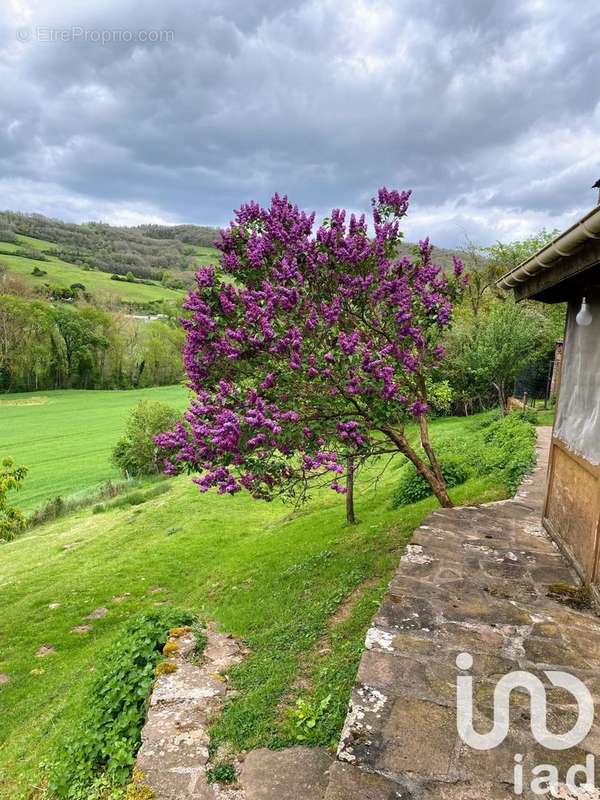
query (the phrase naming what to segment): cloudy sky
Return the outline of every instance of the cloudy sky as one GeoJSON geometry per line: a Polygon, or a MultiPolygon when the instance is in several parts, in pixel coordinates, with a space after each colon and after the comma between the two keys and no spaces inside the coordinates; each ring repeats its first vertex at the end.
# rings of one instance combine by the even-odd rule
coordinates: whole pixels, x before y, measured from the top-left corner
{"type": "Polygon", "coordinates": [[[144,221],[224,224],[242,200],[266,201],[274,191],[285,192],[302,206],[325,214],[333,205],[363,210],[378,185],[413,189],[413,204],[404,228],[410,240],[430,233],[439,245],[459,245],[466,235],[481,243],[519,238],[542,228],[564,227],[596,202],[590,187],[600,174],[600,4],[595,0],[384,0],[307,0],[168,0],[2,0],[0,7],[0,206],[77,221],[98,219],[127,225],[144,221]]]}

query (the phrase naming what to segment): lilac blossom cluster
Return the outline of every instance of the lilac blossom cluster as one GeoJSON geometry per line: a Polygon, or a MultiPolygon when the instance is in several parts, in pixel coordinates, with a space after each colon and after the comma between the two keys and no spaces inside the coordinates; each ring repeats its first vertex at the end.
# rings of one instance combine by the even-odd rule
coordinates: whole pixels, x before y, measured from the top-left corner
{"type": "Polygon", "coordinates": [[[275,195],[268,210],[253,202],[242,206],[217,245],[222,254],[220,267],[202,266],[186,302],[184,363],[195,398],[180,425],[155,440],[164,451],[166,472],[197,471],[195,480],[202,492],[214,487],[224,494],[244,489],[266,499],[281,491],[292,493],[309,479],[333,475],[332,490],[345,492],[340,480],[350,459],[352,464],[374,452],[385,428],[427,414],[426,378],[445,356],[438,339],[450,322],[453,303],[465,280],[461,263],[455,259],[453,274],[447,275],[433,261],[429,239],[420,242],[414,258],[397,258],[400,219],[407,211],[410,193],[383,188],[372,202],[374,235],[369,235],[366,220],[338,209],[315,231],[315,215],[302,212],[284,196],[275,195]]]}

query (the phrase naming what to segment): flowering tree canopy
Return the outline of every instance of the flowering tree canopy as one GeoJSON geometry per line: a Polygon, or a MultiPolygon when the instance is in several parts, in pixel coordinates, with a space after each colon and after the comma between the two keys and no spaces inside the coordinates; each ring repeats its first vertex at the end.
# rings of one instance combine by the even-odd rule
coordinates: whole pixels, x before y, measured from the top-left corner
{"type": "Polygon", "coordinates": [[[399,222],[407,211],[410,193],[381,188],[372,203],[374,236],[369,236],[366,220],[336,209],[314,233],[315,214],[307,214],[276,194],[267,210],[252,202],[242,206],[217,245],[222,254],[221,267],[203,266],[196,275],[197,286],[184,303],[190,315],[182,321],[187,333],[183,359],[195,396],[182,424],[156,438],[166,454],[166,472],[197,471],[195,481],[203,492],[215,486],[221,494],[247,489],[256,497],[269,499],[278,494],[302,497],[310,480],[326,478],[334,490],[344,493],[343,476],[371,455],[401,451],[414,463],[443,505],[450,505],[441,471],[429,442],[427,423],[429,377],[445,356],[439,339],[451,320],[452,304],[464,283],[462,263],[455,259],[453,274],[447,275],[432,262],[432,247],[427,239],[420,242],[414,258],[398,258],[399,222]],[[404,432],[408,421],[418,421],[425,458],[413,449],[404,432]]]}

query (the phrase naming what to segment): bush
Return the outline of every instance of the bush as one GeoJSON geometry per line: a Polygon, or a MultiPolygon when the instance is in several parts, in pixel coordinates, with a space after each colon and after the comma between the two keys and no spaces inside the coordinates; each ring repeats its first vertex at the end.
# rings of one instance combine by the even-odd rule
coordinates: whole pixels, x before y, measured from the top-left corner
{"type": "Polygon", "coordinates": [[[26,246],[18,247],[15,251],[15,255],[25,258],[41,261],[47,261],[48,259],[46,255],[42,252],[36,248],[25,245],[26,246]]]}
{"type": "Polygon", "coordinates": [[[525,418],[523,412],[519,410],[511,413],[494,421],[484,430],[483,437],[485,445],[483,452],[483,461],[480,471],[484,473],[498,472],[511,496],[515,492],[525,475],[532,469],[536,462],[535,443],[536,435],[534,426],[525,418]]]}
{"type": "Polygon", "coordinates": [[[91,489],[81,491],[66,497],[57,496],[49,500],[43,505],[34,510],[28,518],[26,527],[31,528],[49,521],[66,515],[76,510],[90,506],[106,498],[113,498],[128,489],[132,489],[138,482],[130,480],[110,480],[91,489]]]}
{"type": "MultiPolygon", "coordinates": [[[[416,470],[415,466],[411,464],[405,467],[399,484],[392,498],[392,507],[396,508],[417,502],[433,494],[431,488],[427,482],[416,470]]],[[[462,458],[449,456],[440,460],[440,466],[448,489],[464,483],[468,479],[470,471],[462,458]]]]}
{"type": "Polygon", "coordinates": [[[159,610],[132,618],[122,633],[106,651],[96,670],[96,675],[88,691],[83,707],[85,711],[79,724],[63,747],[58,760],[51,766],[48,790],[49,797],[65,800],[87,800],[95,795],[91,790],[100,781],[113,787],[123,785],[129,777],[140,741],[141,729],[145,719],[148,695],[154,679],[156,666],[161,659],[161,652],[170,628],[192,623],[195,617],[189,612],[174,608],[159,610]]]}
{"type": "Polygon", "coordinates": [[[528,407],[524,407],[521,411],[518,412],[519,416],[526,421],[532,425],[537,425],[539,421],[537,410],[528,407]]]}
{"type": "Polygon", "coordinates": [[[168,482],[163,482],[153,486],[146,491],[136,491],[117,497],[111,501],[98,504],[93,507],[93,514],[103,513],[110,510],[140,505],[152,499],[165,493],[171,488],[168,482]]]}
{"type": "Polygon", "coordinates": [[[15,232],[9,228],[1,226],[0,229],[0,241],[4,242],[13,243],[17,243],[17,238],[15,232]]]}
{"type": "Polygon", "coordinates": [[[173,428],[179,419],[179,415],[171,406],[155,401],[141,401],[133,409],[127,423],[125,435],[119,440],[113,451],[112,458],[114,464],[127,476],[134,476],[156,474],[162,470],[162,455],[153,438],[160,433],[173,428]]]}
{"type": "Polygon", "coordinates": [[[33,269],[31,274],[36,277],[41,277],[47,275],[47,271],[41,269],[36,265],[33,269]]]}
{"type": "Polygon", "coordinates": [[[13,490],[18,491],[28,472],[28,468],[24,466],[17,466],[12,458],[6,457],[0,463],[0,542],[13,541],[26,527],[26,517],[20,509],[9,504],[7,497],[8,493],[13,490]]]}

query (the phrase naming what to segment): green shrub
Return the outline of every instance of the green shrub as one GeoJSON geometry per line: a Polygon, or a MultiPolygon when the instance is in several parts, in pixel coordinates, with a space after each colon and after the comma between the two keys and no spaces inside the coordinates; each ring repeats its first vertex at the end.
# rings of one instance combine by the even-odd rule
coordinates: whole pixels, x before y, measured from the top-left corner
{"type": "Polygon", "coordinates": [[[125,434],[117,443],[113,451],[112,458],[114,464],[127,476],[134,476],[156,474],[162,470],[162,458],[159,450],[154,441],[154,437],[158,434],[174,427],[179,419],[179,414],[175,409],[161,402],[146,400],[138,403],[132,410],[127,422],[125,434]]]}
{"type": "Polygon", "coordinates": [[[98,504],[93,507],[93,514],[101,513],[115,509],[140,505],[170,490],[170,485],[167,481],[162,481],[154,485],[145,491],[139,490],[117,497],[110,501],[98,504]]]}
{"type": "Polygon", "coordinates": [[[26,517],[20,509],[10,504],[7,497],[8,493],[13,490],[18,491],[28,472],[28,468],[24,466],[17,466],[12,458],[6,457],[0,463],[0,542],[11,541],[26,528],[26,517]]]}
{"type": "Polygon", "coordinates": [[[49,259],[40,250],[34,247],[30,247],[29,245],[25,245],[18,247],[15,251],[15,255],[26,258],[36,260],[42,261],[46,261],[49,259]]]}
{"type": "Polygon", "coordinates": [[[195,616],[183,610],[165,608],[134,617],[106,652],[97,667],[96,675],[82,706],[86,711],[64,746],[56,762],[51,766],[48,787],[48,797],[66,800],[88,800],[95,796],[94,788],[99,781],[112,787],[122,786],[129,777],[140,742],[141,729],[145,719],[148,695],[154,679],[156,665],[162,659],[161,650],[172,627],[192,623],[195,616]]]}
{"type": "Polygon", "coordinates": [[[483,459],[479,471],[485,475],[496,471],[510,494],[514,494],[523,478],[533,467],[536,461],[535,444],[536,435],[534,426],[523,417],[523,412],[519,410],[511,413],[492,422],[483,433],[485,446],[482,451],[483,459]]]}
{"type": "MultiPolygon", "coordinates": [[[[392,499],[392,507],[395,508],[417,502],[431,495],[432,491],[430,486],[427,482],[416,470],[415,466],[411,464],[404,467],[403,474],[392,499]]],[[[448,456],[440,459],[440,466],[448,489],[465,482],[469,476],[469,470],[463,459],[459,457],[448,456]]]]}
{"type": "Polygon", "coordinates": [[[524,407],[523,409],[517,412],[522,419],[533,425],[537,425],[539,421],[537,412],[535,409],[528,407],[524,407]]]}
{"type": "Polygon", "coordinates": [[[128,479],[130,480],[110,480],[93,488],[84,490],[65,497],[58,496],[49,500],[31,513],[27,520],[27,527],[31,528],[57,518],[64,516],[77,510],[97,504],[94,508],[94,513],[97,513],[96,509],[105,504],[97,502],[106,498],[114,498],[126,490],[131,489],[139,483],[139,481],[128,479]]]}

